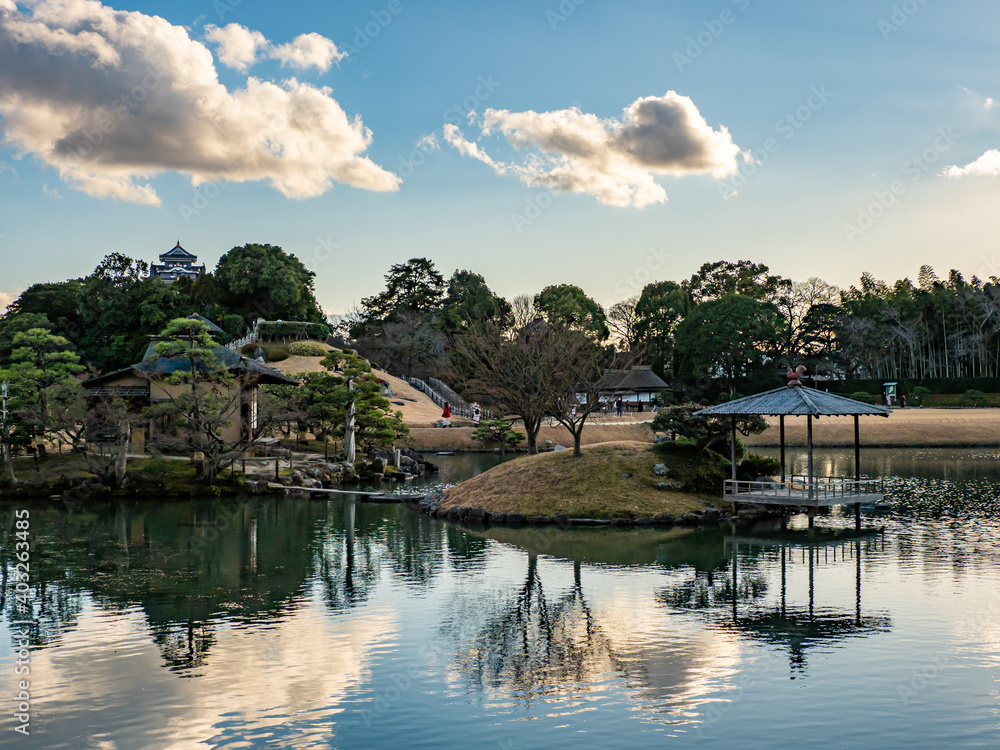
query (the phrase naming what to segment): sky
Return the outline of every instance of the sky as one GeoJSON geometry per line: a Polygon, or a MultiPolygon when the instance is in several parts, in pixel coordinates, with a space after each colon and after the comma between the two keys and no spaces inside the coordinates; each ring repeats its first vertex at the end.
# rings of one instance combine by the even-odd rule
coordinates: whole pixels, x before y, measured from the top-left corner
{"type": "Polygon", "coordinates": [[[1000,105],[1000,5],[982,0],[847,0],[836,3],[747,0],[690,1],[514,0],[501,5],[440,0],[267,3],[248,1],[0,0],[0,308],[32,283],[85,276],[111,251],[151,261],[178,241],[211,267],[229,248],[253,242],[279,245],[315,270],[317,297],[326,311],[340,314],[381,289],[388,266],[424,255],[446,275],[469,268],[507,298],[558,283],[575,283],[605,306],[636,294],[650,281],[688,278],[704,261],[750,259],[796,281],[816,276],[845,287],[867,271],[882,279],[915,278],[921,264],[985,278],[1000,274],[1000,105]]]}

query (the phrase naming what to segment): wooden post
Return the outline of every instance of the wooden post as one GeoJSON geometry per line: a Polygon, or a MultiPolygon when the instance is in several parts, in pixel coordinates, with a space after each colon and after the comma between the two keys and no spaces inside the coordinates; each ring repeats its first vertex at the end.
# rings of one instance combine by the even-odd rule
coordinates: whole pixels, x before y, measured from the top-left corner
{"type": "Polygon", "coordinates": [[[780,447],[781,482],[784,484],[786,477],[786,466],[785,443],[785,416],[780,414],[779,419],[780,447]]]}
{"type": "Polygon", "coordinates": [[[854,503],[855,524],[855,528],[857,532],[861,532],[861,502],[854,503]]]}
{"type": "Polygon", "coordinates": [[[854,448],[855,480],[860,481],[860,452],[859,429],[859,416],[854,414],[854,448]]]}
{"type": "Polygon", "coordinates": [[[735,415],[731,417],[731,479],[736,481],[737,475],[736,448],[736,436],[737,432],[736,425],[736,417],[735,415]]]}
{"type": "Polygon", "coordinates": [[[278,482],[279,480],[279,459],[276,455],[275,460],[275,481],[278,482]]]}
{"type": "Polygon", "coordinates": [[[807,416],[807,455],[808,477],[808,496],[810,500],[814,500],[814,478],[813,455],[812,422],[813,417],[811,414],[807,416]]]}

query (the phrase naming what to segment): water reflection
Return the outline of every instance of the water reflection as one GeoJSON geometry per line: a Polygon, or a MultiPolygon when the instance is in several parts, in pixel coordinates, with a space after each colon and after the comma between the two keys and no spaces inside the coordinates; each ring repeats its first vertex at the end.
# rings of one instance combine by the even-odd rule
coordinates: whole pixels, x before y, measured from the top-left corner
{"type": "MultiPolygon", "coordinates": [[[[1000,523],[969,505],[943,517],[895,510],[877,521],[885,531],[865,538],[852,537],[851,519],[828,516],[815,531],[766,527],[735,535],[731,529],[464,529],[413,514],[404,507],[358,504],[348,499],[292,501],[284,498],[225,502],[111,504],[83,511],[40,505],[32,509],[32,668],[39,733],[37,747],[175,747],[564,746],[568,744],[645,746],[671,738],[718,747],[765,744],[779,720],[793,743],[806,744],[817,728],[795,723],[811,706],[833,701],[869,731],[885,726],[884,746],[906,746],[894,734],[918,726],[939,745],[949,744],[939,716],[957,717],[977,741],[1000,729],[984,700],[1000,685],[1000,648],[990,596],[1000,589],[1000,523]],[[933,653],[950,648],[939,678],[900,704],[897,685],[911,686],[933,653]],[[870,670],[857,681],[856,664],[870,670]]],[[[11,694],[14,634],[7,623],[20,618],[11,599],[12,560],[6,544],[0,562],[5,580],[0,649],[0,693],[11,694]]],[[[838,722],[825,731],[834,746],[853,744],[838,722]]]]}
{"type": "Polygon", "coordinates": [[[848,530],[822,529],[789,530],[778,525],[764,523],[749,531],[727,536],[725,542],[732,554],[729,575],[723,576],[696,572],[687,579],[658,591],[657,600],[673,610],[700,612],[714,625],[766,643],[779,645],[787,649],[792,676],[805,671],[807,650],[819,646],[828,646],[839,639],[889,631],[892,619],[883,611],[873,614],[862,614],[862,551],[876,549],[883,535],[877,531],[857,533],[848,530]],[[850,559],[855,569],[853,612],[841,607],[816,605],[817,574],[822,575],[823,564],[831,563],[836,565],[839,552],[841,566],[850,559]],[[789,568],[797,563],[805,564],[808,572],[807,604],[788,601],[789,568]],[[767,600],[771,576],[766,568],[780,566],[778,599],[767,600]]]}

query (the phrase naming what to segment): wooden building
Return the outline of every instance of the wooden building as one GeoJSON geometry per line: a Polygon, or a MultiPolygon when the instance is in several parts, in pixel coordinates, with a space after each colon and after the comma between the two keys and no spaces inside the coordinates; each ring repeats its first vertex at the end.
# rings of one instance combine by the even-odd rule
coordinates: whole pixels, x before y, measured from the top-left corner
{"type": "Polygon", "coordinates": [[[162,278],[166,283],[173,283],[177,278],[185,277],[194,280],[206,272],[206,265],[197,263],[197,256],[182,248],[178,240],[177,244],[171,250],[159,255],[159,263],[152,263],[150,269],[150,276],[162,278]]]}

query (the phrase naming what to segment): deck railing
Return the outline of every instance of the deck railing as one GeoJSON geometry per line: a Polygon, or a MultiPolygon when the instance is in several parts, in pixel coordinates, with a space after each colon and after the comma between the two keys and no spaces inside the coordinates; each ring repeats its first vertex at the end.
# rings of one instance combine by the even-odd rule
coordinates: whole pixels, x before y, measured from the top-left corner
{"type": "Polygon", "coordinates": [[[847,499],[869,495],[883,494],[884,488],[882,479],[870,479],[856,480],[852,478],[832,477],[813,477],[810,495],[810,485],[809,478],[805,476],[789,476],[785,482],[767,481],[725,480],[724,494],[727,498],[742,495],[780,499],[826,501],[840,499],[847,499]]]}

